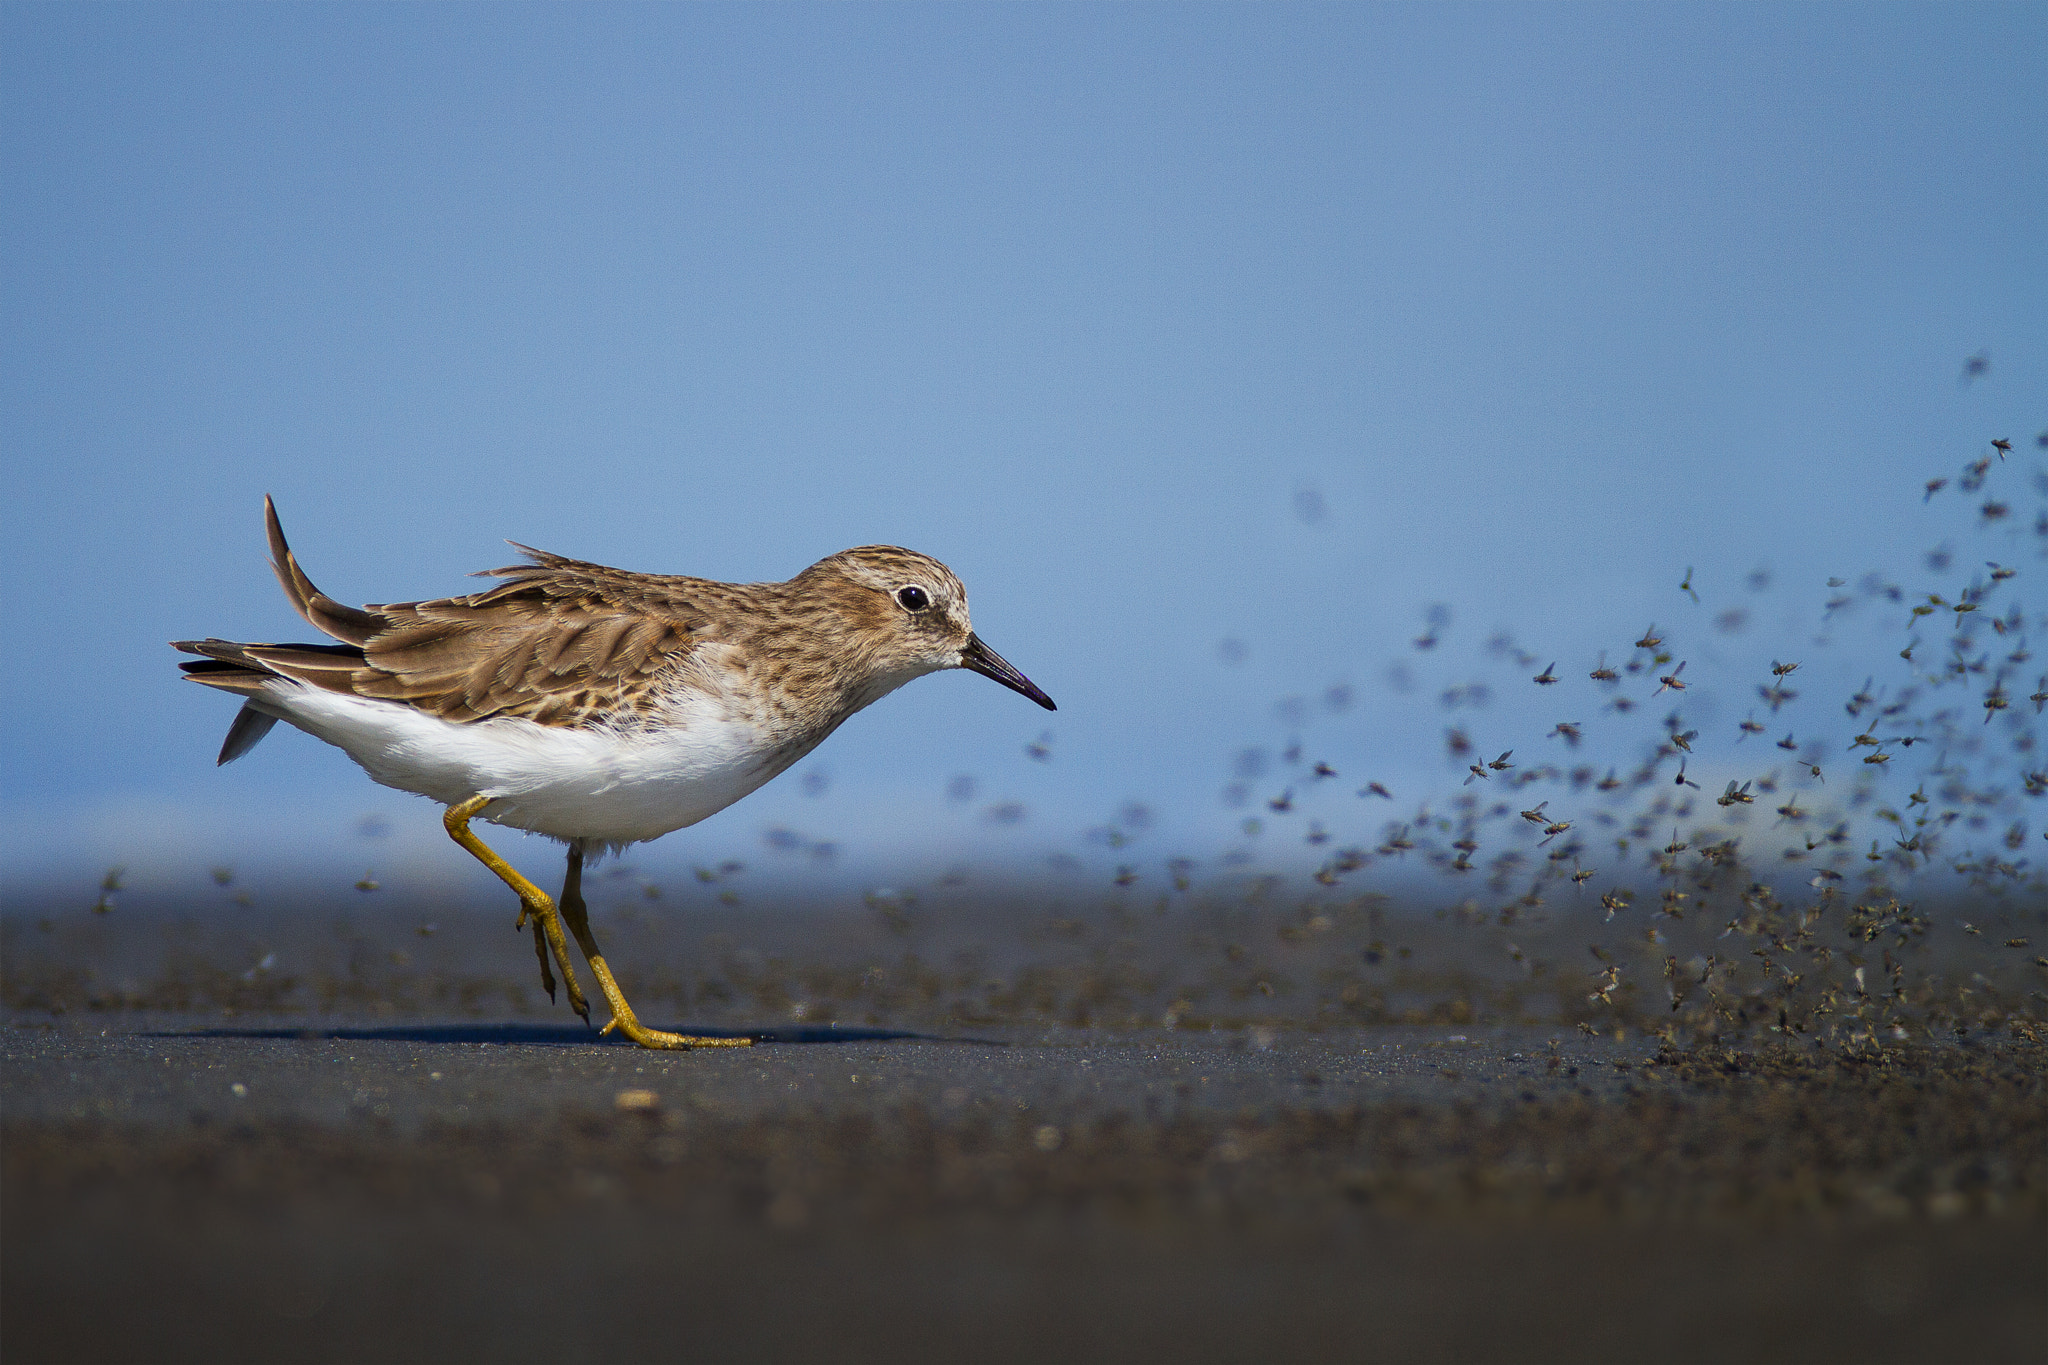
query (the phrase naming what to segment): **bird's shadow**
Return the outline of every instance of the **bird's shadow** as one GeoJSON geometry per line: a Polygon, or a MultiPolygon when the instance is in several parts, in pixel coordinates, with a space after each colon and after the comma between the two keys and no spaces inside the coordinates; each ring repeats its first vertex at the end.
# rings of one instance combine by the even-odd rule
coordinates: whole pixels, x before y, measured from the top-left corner
{"type": "MultiPolygon", "coordinates": [[[[624,1035],[600,1035],[592,1028],[572,1026],[504,1024],[452,1024],[373,1027],[319,1027],[213,1028],[160,1031],[139,1035],[154,1038],[194,1038],[318,1041],[380,1041],[446,1045],[477,1044],[540,1047],[635,1047],[624,1035]]],[[[1004,1040],[954,1035],[937,1035],[889,1028],[790,1025],[755,1029],[697,1027],[681,1031],[696,1037],[748,1039],[755,1045],[807,1045],[900,1041],[998,1047],[1009,1045],[1004,1040]]]]}

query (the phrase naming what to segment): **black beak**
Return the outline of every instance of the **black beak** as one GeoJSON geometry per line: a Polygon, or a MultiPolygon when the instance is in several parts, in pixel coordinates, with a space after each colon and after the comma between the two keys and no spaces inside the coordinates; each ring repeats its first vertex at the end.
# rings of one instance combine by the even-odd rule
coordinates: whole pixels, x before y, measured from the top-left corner
{"type": "Polygon", "coordinates": [[[970,634],[969,643],[961,650],[960,665],[994,680],[1034,701],[1049,711],[1057,709],[1055,703],[1027,678],[983,643],[978,636],[970,634]]]}

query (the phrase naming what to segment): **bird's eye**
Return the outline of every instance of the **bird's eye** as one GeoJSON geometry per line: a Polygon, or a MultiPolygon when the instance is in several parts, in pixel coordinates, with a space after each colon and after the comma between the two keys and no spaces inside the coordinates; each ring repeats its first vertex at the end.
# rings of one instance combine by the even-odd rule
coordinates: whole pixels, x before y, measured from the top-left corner
{"type": "Polygon", "coordinates": [[[924,611],[930,604],[929,596],[923,588],[913,585],[900,588],[896,594],[897,601],[907,610],[914,612],[924,611]]]}

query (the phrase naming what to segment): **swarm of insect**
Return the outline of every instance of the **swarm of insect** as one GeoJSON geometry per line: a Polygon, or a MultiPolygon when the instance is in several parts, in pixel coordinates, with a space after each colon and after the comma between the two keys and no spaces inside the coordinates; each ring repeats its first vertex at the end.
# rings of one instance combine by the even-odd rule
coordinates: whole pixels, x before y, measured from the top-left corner
{"type": "MultiPolygon", "coordinates": [[[[1864,1048],[1951,1018],[1976,1029],[2034,1017],[2041,1007],[1995,963],[1916,976],[1910,966],[1941,937],[1938,904],[1951,887],[1998,908],[1999,942],[2028,937],[2023,908],[2048,902],[2042,847],[2048,768],[2035,718],[2048,713],[2048,673],[2026,686],[2033,638],[2048,631],[2048,616],[2024,601],[2029,556],[2048,553],[2048,480],[2000,439],[1955,470],[1922,480],[1923,504],[1949,531],[1912,569],[1830,577],[1803,610],[1812,630],[1772,656],[1739,640],[1677,656],[1671,632],[1649,624],[1619,665],[1602,651],[1581,678],[1551,662],[1527,677],[1572,705],[1601,704],[1599,724],[1555,720],[1542,735],[1565,746],[1486,758],[1463,727],[1445,732],[1455,795],[1439,814],[1424,807],[1377,837],[1376,883],[1345,880],[1365,867],[1339,857],[1308,865],[1317,892],[1350,896],[1375,883],[1406,897],[1422,877],[1455,874],[1451,923],[1518,927],[1514,960],[1536,972],[1543,954],[1527,925],[1569,923],[1578,891],[1600,878],[1602,923],[1640,902],[1660,911],[1632,929],[1585,992],[1586,1004],[1667,1036],[1732,1036],[1750,1028],[1864,1048]],[[1625,676],[1684,707],[1658,721],[1625,676]],[[1656,979],[1673,984],[1647,1016],[1641,990],[1618,983],[1656,979]],[[2016,511],[2029,489],[2043,495],[2039,516],[2016,511]],[[1867,992],[1849,973],[1879,971],[1867,992]],[[1961,987],[1975,972],[1999,985],[1961,987]]],[[[1734,636],[1765,613],[1735,611],[1716,583],[1753,594],[1772,590],[1770,574],[1722,575],[1687,567],[1676,592],[1734,636]]],[[[1337,750],[1267,805],[1310,817],[1307,844],[1343,837],[1320,782],[1349,765],[1337,750]]],[[[1475,714],[1489,702],[1486,684],[1463,673],[1422,694],[1475,714]]],[[[1501,669],[1533,669],[1538,662],[1502,630],[1485,647],[1501,669]]],[[[1433,609],[1418,647],[1448,670],[1451,651],[1437,649],[1449,611],[1433,609]]],[[[1389,785],[1371,781],[1356,794],[1393,801],[1389,785]]]]}

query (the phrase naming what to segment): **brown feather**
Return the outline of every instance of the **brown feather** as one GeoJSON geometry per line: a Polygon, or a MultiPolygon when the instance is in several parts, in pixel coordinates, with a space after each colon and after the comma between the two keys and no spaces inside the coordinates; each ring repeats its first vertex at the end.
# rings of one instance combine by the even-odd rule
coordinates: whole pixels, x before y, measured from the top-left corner
{"type": "Polygon", "coordinates": [[[337,639],[361,646],[385,624],[374,612],[347,607],[323,594],[301,570],[285,539],[272,499],[265,494],[266,529],[274,571],[294,607],[311,624],[337,639]]]}
{"type": "Polygon", "coordinates": [[[262,672],[239,669],[231,665],[204,663],[189,663],[181,665],[187,677],[196,682],[247,697],[260,694],[274,675],[262,672]]]}

